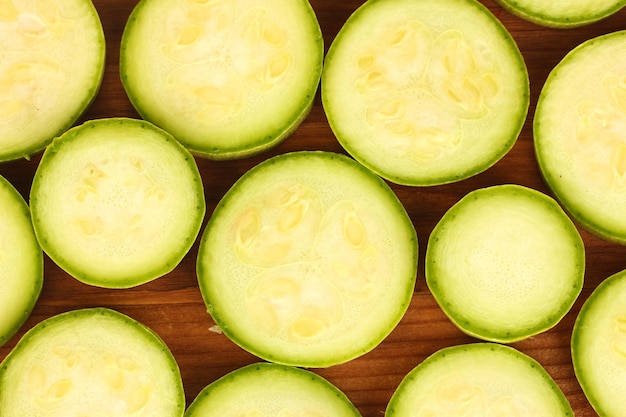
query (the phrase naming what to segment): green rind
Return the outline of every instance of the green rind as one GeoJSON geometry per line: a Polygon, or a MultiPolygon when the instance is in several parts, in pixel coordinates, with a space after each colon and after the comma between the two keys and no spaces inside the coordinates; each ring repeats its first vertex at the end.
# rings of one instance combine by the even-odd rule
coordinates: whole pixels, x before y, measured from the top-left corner
{"type": "MultiPolygon", "coordinates": [[[[574,225],[554,199],[538,191],[518,185],[501,185],[476,190],[469,193],[447,211],[434,228],[429,238],[426,255],[426,282],[440,307],[453,323],[466,334],[491,342],[510,343],[522,340],[555,327],[571,308],[582,290],[585,267],[585,252],[583,240],[574,225]],[[496,248],[488,245],[495,238],[501,225],[493,216],[499,216],[495,212],[489,221],[480,210],[487,212],[486,203],[490,198],[494,200],[490,207],[495,209],[504,204],[501,199],[509,197],[520,201],[516,205],[533,204],[532,210],[542,210],[552,224],[542,226],[543,239],[555,239],[558,232],[562,235],[559,241],[554,241],[554,261],[567,263],[567,267],[561,274],[545,276],[540,283],[545,282],[545,290],[536,287],[534,291],[546,292],[551,281],[568,281],[553,283],[551,291],[556,292],[555,287],[562,288],[547,304],[534,306],[536,314],[530,314],[531,307],[517,295],[505,292],[507,279],[515,279],[515,285],[522,284],[511,274],[494,277],[493,285],[483,289],[481,283],[468,280],[475,275],[490,273],[471,262],[478,261],[478,256],[484,256],[489,260],[496,248]],[[492,301],[489,306],[480,307],[478,298],[473,299],[476,311],[470,311],[457,304],[460,294],[448,295],[448,291],[454,290],[448,280],[465,279],[467,287],[463,289],[463,303],[473,291],[493,290],[494,295],[486,301],[492,301]],[[470,232],[474,215],[487,227],[496,228],[482,232],[474,231],[471,250],[455,250],[456,246],[464,244],[457,236],[462,232],[470,232]],[[488,309],[493,314],[507,308],[520,313],[506,320],[506,325],[485,320],[483,309],[488,309]],[[455,273],[448,267],[450,263],[461,266],[455,273]],[[481,254],[475,251],[479,246],[487,246],[481,254]],[[449,229],[457,233],[452,236],[447,236],[449,229]],[[513,298],[504,300],[505,295],[513,298]],[[569,258],[563,259],[566,254],[569,258]]],[[[510,244],[514,247],[519,244],[524,256],[531,256],[527,248],[534,248],[537,244],[518,236],[500,237],[497,243],[500,248],[510,244]]],[[[510,213],[518,208],[509,203],[503,213],[510,217],[510,221],[522,221],[526,213],[510,213]]],[[[528,286],[544,285],[536,282],[540,277],[529,275],[528,286]]],[[[512,257],[510,262],[513,266],[520,261],[525,265],[533,260],[522,261],[512,257]]],[[[538,261],[539,267],[545,269],[547,259],[538,261]]],[[[537,218],[530,213],[530,219],[537,218]]]]}
{"type": "MultiPolygon", "coordinates": [[[[97,322],[108,321],[111,326],[120,326],[125,328],[124,332],[132,332],[147,343],[146,354],[158,354],[164,362],[168,364],[168,369],[159,369],[159,376],[169,380],[168,385],[171,390],[173,402],[172,406],[173,412],[166,415],[173,417],[182,417],[185,409],[185,396],[180,372],[177,362],[168,347],[158,334],[143,324],[124,314],[108,308],[98,307],[68,311],[48,318],[29,329],[0,364],[0,407],[3,416],[10,417],[14,414],[8,414],[8,404],[12,404],[19,408],[15,417],[23,417],[19,413],[20,403],[15,403],[13,398],[7,398],[10,388],[16,386],[17,381],[13,379],[7,380],[7,375],[13,368],[23,366],[22,361],[38,360],[30,357],[29,346],[40,344],[45,348],[45,340],[49,333],[55,331],[55,327],[65,325],[69,322],[75,321],[76,331],[70,343],[79,343],[83,334],[91,332],[108,332],[102,327],[89,324],[93,321],[97,322]],[[80,325],[90,326],[84,333],[80,331],[80,325]]],[[[80,388],[87,388],[92,381],[84,381],[85,386],[80,388]]],[[[115,339],[117,334],[112,333],[106,336],[115,339]]],[[[120,340],[116,343],[125,343],[120,340]]]]}
{"type": "Polygon", "coordinates": [[[499,5],[512,14],[523,19],[535,24],[551,28],[562,29],[570,29],[588,25],[595,23],[611,16],[626,6],[626,1],[622,0],[614,1],[612,5],[603,9],[595,8],[592,1],[589,1],[591,9],[594,9],[592,13],[571,14],[571,2],[563,1],[563,8],[560,13],[548,14],[535,9],[531,6],[525,4],[524,0],[495,0],[499,5]]]}
{"type": "MultiPolygon", "coordinates": [[[[193,156],[168,133],[146,121],[128,118],[112,118],[106,119],[91,120],[73,128],[54,140],[44,152],[34,177],[30,193],[31,210],[35,234],[43,250],[54,262],[78,280],[90,285],[111,288],[130,288],[154,280],[172,271],[186,255],[194,243],[201,228],[206,210],[203,182],[193,156]],[[84,266],[76,263],[75,253],[65,247],[59,248],[51,241],[48,226],[42,224],[40,211],[49,210],[49,206],[42,202],[49,191],[46,186],[46,166],[53,163],[57,153],[63,153],[64,147],[81,140],[81,132],[99,128],[100,127],[118,129],[120,134],[128,133],[125,129],[149,130],[156,140],[161,140],[161,147],[166,147],[179,156],[177,163],[184,163],[178,166],[189,174],[190,193],[197,196],[197,204],[193,214],[194,220],[189,222],[189,229],[185,239],[174,243],[166,256],[155,258],[150,267],[140,271],[129,271],[119,272],[114,276],[109,272],[99,270],[102,264],[84,266]]],[[[119,268],[119,263],[122,258],[108,257],[112,264],[119,268]]],[[[186,215],[179,213],[181,217],[186,215]]]]}
{"type": "MultiPolygon", "coordinates": [[[[580,195],[569,192],[568,185],[564,184],[564,180],[568,180],[567,175],[552,167],[553,159],[552,154],[546,154],[544,148],[544,142],[548,143],[551,139],[544,134],[544,103],[549,99],[551,83],[560,82],[564,70],[576,65],[578,57],[593,61],[592,57],[596,50],[602,54],[602,46],[604,42],[617,44],[626,42],[626,30],[602,35],[588,40],[580,44],[569,52],[552,70],[548,76],[539,96],[533,121],[533,128],[535,155],[540,169],[541,176],[567,213],[583,228],[590,233],[606,241],[626,245],[626,221],[618,225],[614,219],[609,218],[604,220],[605,213],[592,213],[574,201],[580,199],[580,195]]],[[[626,47],[623,56],[618,57],[612,52],[609,59],[613,61],[619,60],[626,63],[626,47]]],[[[599,76],[595,70],[588,77],[595,77],[599,76]]],[[[592,198],[584,198],[589,202],[592,198]]],[[[559,152],[565,152],[561,148],[559,152]]],[[[607,205],[600,203],[603,207],[607,205]]],[[[576,91],[573,87],[571,91],[576,91]]]]}
{"type": "MultiPolygon", "coordinates": [[[[155,0],[141,0],[133,10],[126,24],[122,37],[120,52],[119,72],[122,84],[133,106],[141,117],[170,132],[195,155],[212,160],[222,160],[243,159],[266,151],[276,146],[291,136],[309,114],[313,106],[322,71],[324,54],[324,41],[316,14],[309,2],[301,1],[301,6],[308,16],[311,27],[312,40],[317,51],[317,65],[312,69],[308,88],[302,92],[300,100],[290,104],[293,108],[289,117],[285,118],[284,125],[279,126],[274,123],[269,124],[270,114],[267,125],[255,132],[256,137],[248,138],[246,142],[239,145],[229,145],[225,146],[213,144],[214,139],[211,132],[207,130],[205,138],[200,138],[193,134],[186,132],[184,126],[177,126],[178,121],[171,119],[172,115],[163,113],[172,112],[172,109],[155,109],[153,101],[150,97],[138,93],[136,84],[142,82],[129,75],[133,62],[133,56],[129,50],[133,32],[136,26],[141,25],[142,16],[155,0]],[[202,139],[205,143],[197,144],[202,139]]],[[[241,134],[236,131],[232,133],[237,139],[241,139],[241,134]]]]}
{"type": "Polygon", "coordinates": [[[405,376],[392,396],[385,412],[385,417],[396,417],[415,416],[422,404],[419,400],[431,400],[438,390],[450,390],[449,402],[444,403],[442,407],[451,406],[454,399],[465,400],[465,404],[459,409],[424,409],[424,415],[448,415],[486,415],[482,414],[463,413],[479,400],[471,396],[475,390],[485,392],[490,405],[494,406],[496,397],[504,400],[511,399],[514,408],[508,410],[503,414],[493,415],[546,415],[564,417],[573,417],[574,413],[567,399],[555,381],[539,362],[514,348],[493,343],[474,343],[443,348],[429,356],[405,376]],[[519,388],[525,388],[529,397],[518,398],[520,403],[529,406],[531,410],[522,410],[517,407],[518,403],[515,399],[519,388]],[[543,408],[539,402],[546,400],[546,404],[543,408]]]}
{"type": "MultiPolygon", "coordinates": [[[[339,50],[349,48],[341,44],[344,37],[353,30],[358,30],[361,23],[371,13],[375,13],[377,7],[384,7],[385,3],[398,3],[398,8],[416,6],[429,0],[413,2],[402,0],[370,0],[364,4],[351,15],[340,30],[328,50],[321,79],[321,93],[322,103],[329,123],[342,147],[359,162],[387,180],[400,185],[415,186],[432,186],[453,183],[472,177],[490,168],[509,152],[516,142],[527,116],[530,102],[530,84],[525,61],[516,43],[504,25],[482,4],[473,0],[456,2],[459,9],[463,8],[487,17],[493,26],[494,33],[508,44],[512,59],[516,60],[520,75],[518,77],[523,84],[517,104],[516,117],[511,117],[507,115],[507,119],[515,119],[515,123],[508,123],[506,127],[509,131],[502,135],[491,134],[496,142],[488,155],[483,157],[472,166],[465,168],[451,169],[444,173],[431,175],[415,174],[399,174],[394,166],[383,161],[361,155],[359,148],[355,143],[362,139],[343,126],[352,122],[345,122],[335,113],[345,111],[341,108],[335,109],[332,103],[332,92],[328,87],[330,74],[333,70],[335,56],[339,50]]],[[[445,17],[437,15],[433,24],[438,29],[445,17]]],[[[371,28],[363,29],[369,33],[371,28]]],[[[415,161],[416,166],[422,162],[415,161]]]]}
{"type": "MultiPolygon", "coordinates": [[[[241,177],[224,196],[217,205],[211,217],[208,221],[200,242],[196,268],[199,285],[207,310],[220,329],[232,342],[251,353],[270,362],[295,366],[323,368],[347,362],[372,350],[393,330],[408,308],[412,298],[417,273],[418,239],[414,227],[403,206],[391,189],[382,179],[351,159],[341,154],[321,151],[300,151],[276,156],[255,166],[241,177]],[[322,355],[314,349],[303,353],[289,353],[289,347],[281,347],[282,352],[266,347],[249,335],[237,333],[237,320],[226,316],[235,314],[219,304],[226,298],[218,289],[214,289],[213,281],[223,281],[224,277],[213,272],[210,267],[216,262],[215,257],[221,257],[217,250],[212,250],[214,245],[224,245],[223,241],[216,241],[213,236],[215,228],[224,222],[225,212],[232,203],[238,199],[249,178],[253,177],[256,173],[270,170],[284,162],[290,163],[293,169],[297,169],[299,159],[303,163],[309,158],[328,161],[334,164],[345,164],[358,175],[366,179],[377,190],[372,194],[381,193],[395,203],[398,212],[393,215],[403,219],[407,242],[411,247],[412,258],[406,264],[411,266],[406,279],[405,289],[401,291],[404,297],[396,299],[394,306],[390,306],[392,313],[385,328],[380,329],[368,340],[352,341],[351,346],[336,346],[332,355],[322,355]]],[[[362,326],[368,326],[365,321],[362,326]]]]}
{"type": "MultiPolygon", "coordinates": [[[[7,221],[14,225],[19,225],[24,229],[21,235],[19,244],[24,243],[26,247],[18,256],[29,257],[28,267],[32,269],[32,274],[21,276],[9,276],[3,277],[0,272],[0,284],[5,290],[0,292],[0,299],[7,296],[13,298],[7,301],[13,302],[17,296],[5,280],[19,280],[19,286],[27,286],[31,289],[29,296],[21,301],[17,311],[8,303],[0,303],[1,314],[3,321],[10,320],[6,326],[0,327],[0,346],[7,342],[22,326],[30,315],[40,295],[43,285],[43,274],[44,266],[43,253],[37,241],[32,227],[30,211],[26,202],[22,196],[5,177],[0,176],[0,224],[7,221]],[[7,294],[6,289],[12,292],[7,294]]],[[[1,251],[0,262],[13,263],[15,254],[11,252],[18,248],[18,242],[9,242],[10,247],[1,251]]]]}
{"type": "Polygon", "coordinates": [[[208,385],[200,392],[187,409],[184,417],[203,417],[229,415],[233,408],[245,414],[253,411],[260,412],[266,416],[275,416],[286,410],[288,415],[312,416],[323,415],[327,417],[361,417],[360,413],[345,394],[326,379],[308,370],[282,365],[262,362],[245,366],[231,372],[208,385]],[[293,403],[296,407],[283,407],[283,404],[293,403]]]}
{"type": "Polygon", "coordinates": [[[597,286],[583,305],[574,324],[571,340],[571,351],[573,364],[576,377],[586,397],[600,417],[618,417],[622,415],[626,405],[626,383],[624,383],[626,375],[626,361],[623,353],[618,353],[620,348],[624,352],[626,329],[623,328],[625,317],[620,315],[623,311],[623,306],[626,301],[626,271],[620,271],[610,276],[597,286]],[[607,336],[614,338],[608,341],[607,336]],[[612,383],[616,380],[623,382],[612,383]]]}
{"type": "Polygon", "coordinates": [[[73,113],[66,116],[64,120],[57,120],[56,127],[31,145],[14,152],[8,153],[0,151],[0,163],[11,161],[23,158],[28,160],[33,155],[41,151],[53,141],[57,137],[62,134],[70,128],[84,115],[95,99],[100,89],[104,75],[106,60],[106,43],[105,36],[99,14],[92,2],[89,0],[83,2],[92,10],[94,22],[98,27],[98,44],[92,46],[100,51],[100,57],[91,88],[84,90],[84,97],[81,102],[77,104],[73,113]]]}

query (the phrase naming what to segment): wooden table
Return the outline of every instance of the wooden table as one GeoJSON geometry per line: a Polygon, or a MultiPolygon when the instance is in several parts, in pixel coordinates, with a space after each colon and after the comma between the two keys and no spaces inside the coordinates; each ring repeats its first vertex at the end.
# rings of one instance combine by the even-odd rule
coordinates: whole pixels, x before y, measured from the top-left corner
{"type": "MultiPolygon", "coordinates": [[[[490,0],[481,0],[506,26],[516,40],[527,62],[531,83],[531,104],[528,119],[514,148],[497,164],[482,174],[455,184],[425,188],[414,188],[392,185],[415,224],[420,244],[418,277],[411,306],[399,325],[386,340],[370,353],[345,364],[315,371],[343,390],[365,417],[380,417],[384,412],[387,402],[404,375],[429,355],[442,347],[478,341],[461,333],[444,315],[429,292],[424,279],[424,254],[429,233],[446,210],[467,193],[476,188],[505,183],[516,183],[549,193],[540,177],[533,152],[532,117],[539,92],[550,70],[569,50],[589,38],[626,28],[626,9],[606,20],[583,28],[564,30],[542,28],[514,17],[490,0]]],[[[172,273],[149,283],[132,289],[110,290],[88,286],[75,280],[46,258],[44,288],[32,315],[19,332],[0,349],[0,359],[4,358],[26,330],[47,317],[73,309],[98,306],[113,308],[134,318],[155,330],[169,346],[180,366],[188,403],[206,385],[230,371],[259,360],[231,343],[228,339],[208,330],[214,323],[207,313],[198,288],[195,271],[197,243],[172,273]]],[[[569,400],[577,417],[596,416],[581,390],[573,372],[569,345],[572,326],[582,303],[602,280],[626,267],[626,247],[605,242],[580,230],[587,248],[587,265],[584,290],[570,313],[553,329],[530,339],[512,345],[538,360],[554,378],[569,400]]],[[[312,113],[289,139],[274,149],[259,156],[239,161],[219,162],[197,159],[206,189],[207,218],[228,188],[247,170],[270,156],[295,150],[322,150],[343,152],[328,126],[318,95],[312,113]]],[[[126,19],[135,5],[136,0],[94,0],[104,27],[107,43],[107,63],[102,88],[94,103],[81,120],[120,116],[139,117],[126,96],[119,79],[118,69],[119,45],[126,19]]],[[[364,1],[354,0],[311,0],[312,5],[318,16],[327,48],[346,19],[364,1]]],[[[30,159],[0,164],[0,172],[27,198],[32,178],[39,160],[39,155],[30,159]]]]}

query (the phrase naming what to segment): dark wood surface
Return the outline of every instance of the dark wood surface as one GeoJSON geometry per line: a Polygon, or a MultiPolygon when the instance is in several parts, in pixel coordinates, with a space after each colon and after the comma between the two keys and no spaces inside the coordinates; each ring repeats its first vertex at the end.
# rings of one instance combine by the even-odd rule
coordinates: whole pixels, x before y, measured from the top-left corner
{"type": "MultiPolygon", "coordinates": [[[[528,118],[516,145],[500,162],[482,174],[455,184],[425,188],[414,188],[392,185],[415,224],[420,244],[418,276],[411,306],[399,325],[384,342],[371,352],[346,364],[314,370],[342,389],[365,417],[381,416],[391,395],[404,375],[429,355],[442,347],[478,341],[457,330],[437,306],[424,281],[424,254],[428,237],[433,227],[449,207],[470,191],[480,187],[506,183],[516,183],[549,193],[540,177],[533,152],[532,117],[539,92],[549,72],[568,51],[589,38],[626,28],[626,9],[601,22],[581,28],[565,30],[543,28],[513,16],[489,0],[481,0],[505,25],[516,40],[527,63],[531,82],[531,104],[528,118]]],[[[171,273],[150,283],[132,289],[110,290],[88,286],[75,280],[45,258],[45,284],[39,300],[31,316],[19,332],[0,349],[0,360],[6,356],[26,330],[47,317],[73,309],[98,306],[113,308],[138,320],[156,331],[169,346],[179,364],[188,402],[192,400],[204,386],[234,369],[259,360],[236,346],[224,337],[208,330],[214,323],[207,313],[198,288],[195,271],[197,242],[180,265],[171,273]]],[[[573,309],[555,328],[513,346],[537,359],[554,378],[569,400],[577,417],[596,416],[580,388],[573,371],[570,353],[571,328],[582,303],[602,280],[626,267],[626,247],[605,242],[581,230],[586,247],[587,264],[584,289],[573,309]]],[[[311,114],[290,138],[269,152],[245,160],[217,162],[197,159],[204,180],[208,218],[219,200],[227,190],[246,170],[272,155],[299,150],[322,150],[343,152],[327,123],[318,94],[311,114]]],[[[95,101],[81,120],[119,116],[138,117],[122,89],[118,72],[119,45],[126,20],[136,0],[94,0],[104,27],[107,44],[107,65],[102,87],[95,101]]],[[[346,18],[364,1],[350,0],[311,0],[319,20],[327,49],[346,18]]],[[[27,199],[32,178],[39,160],[37,154],[29,161],[23,160],[1,164],[0,171],[27,199]]]]}

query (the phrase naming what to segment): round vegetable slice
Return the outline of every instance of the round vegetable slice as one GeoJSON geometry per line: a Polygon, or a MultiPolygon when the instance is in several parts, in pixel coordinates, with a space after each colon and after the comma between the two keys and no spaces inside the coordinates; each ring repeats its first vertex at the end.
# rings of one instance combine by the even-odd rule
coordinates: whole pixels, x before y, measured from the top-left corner
{"type": "Polygon", "coordinates": [[[234,415],[261,417],[279,416],[284,417],[292,416],[315,417],[323,416],[330,417],[360,417],[361,415],[345,394],[327,380],[313,372],[289,366],[267,363],[256,363],[235,370],[214,382],[201,391],[185,413],[185,417],[202,417],[234,415]]]}
{"type": "Polygon", "coordinates": [[[310,111],[320,79],[323,55],[323,40],[318,21],[308,0],[268,0],[252,2],[241,0],[206,1],[182,0],[141,0],[132,13],[123,34],[120,57],[120,71],[123,84],[131,101],[142,117],[169,131],[194,154],[213,159],[227,159],[242,158],[269,149],[288,137],[300,124],[310,111]]]}
{"type": "Polygon", "coordinates": [[[131,287],[147,282],[168,273],[181,261],[193,244],[199,232],[205,213],[205,204],[202,180],[194,159],[188,151],[166,132],[145,121],[125,118],[92,120],[73,128],[51,143],[45,151],[34,177],[30,197],[34,229],[41,246],[54,262],[78,280],[96,286],[115,288],[131,287]]]}
{"type": "Polygon", "coordinates": [[[0,346],[11,338],[29,317],[42,289],[43,281],[43,254],[34,234],[29,208],[24,199],[8,180],[0,175],[0,346]]]}
{"type": "Polygon", "coordinates": [[[371,350],[390,333],[408,308],[414,289],[417,264],[417,238],[415,230],[402,204],[384,181],[345,155],[318,151],[302,151],[275,156],[251,169],[227,192],[209,219],[200,244],[197,269],[200,288],[208,308],[216,323],[231,340],[259,357],[273,362],[308,367],[323,367],[345,362],[371,350]]]}
{"type": "Polygon", "coordinates": [[[626,300],[626,271],[621,271],[611,276],[599,284],[582,306],[573,329],[571,345],[573,363],[576,376],[591,405],[601,417],[617,417],[622,415],[626,406],[626,315],[624,311],[626,300]]]}
{"type": "Polygon", "coordinates": [[[105,42],[103,29],[96,10],[90,0],[70,0],[26,1],[4,0],[1,5],[0,20],[0,161],[5,161],[26,158],[47,146],[52,139],[72,126],[91,103],[99,89],[104,72],[105,58],[105,42]]]}
{"type": "Polygon", "coordinates": [[[513,39],[505,28],[484,6],[473,0],[375,0],[366,2],[350,16],[329,48],[322,77],[322,102],[331,127],[340,143],[353,157],[386,179],[399,184],[425,186],[454,182],[484,171],[506,154],[516,141],[527,114],[529,103],[529,83],[526,65],[513,39]]]}
{"type": "Polygon", "coordinates": [[[550,73],[540,94],[534,119],[534,133],[535,149],[541,173],[556,197],[581,226],[601,238],[626,245],[626,149],[626,65],[626,31],[619,31],[588,40],[571,50],[550,73]]]}
{"type": "Polygon", "coordinates": [[[61,416],[108,415],[180,417],[184,414],[185,400],[181,377],[177,363],[168,348],[160,337],[146,326],[123,314],[106,308],[90,308],[63,313],[44,320],[28,331],[0,365],[0,409],[5,417],[42,416],[50,417],[61,416]]]}
{"type": "Polygon", "coordinates": [[[428,357],[416,367],[403,379],[390,400],[385,415],[387,417],[422,416],[436,417],[453,416],[483,416],[487,417],[508,416],[534,416],[573,417],[574,413],[564,394],[546,370],[537,361],[512,347],[491,343],[474,343],[443,348],[428,357]]]}
{"type": "Polygon", "coordinates": [[[515,15],[529,21],[542,26],[565,29],[578,27],[594,23],[607,17],[617,12],[626,5],[626,0],[561,0],[555,1],[533,0],[496,0],[497,3],[510,12],[515,15]]]}
{"type": "Polygon", "coordinates": [[[582,288],[585,268],[585,250],[581,236],[568,216],[552,198],[538,191],[518,185],[499,185],[472,191],[446,212],[430,235],[426,255],[426,281],[437,302],[448,317],[465,333],[486,340],[506,343],[525,339],[555,326],[571,308],[582,288]]]}

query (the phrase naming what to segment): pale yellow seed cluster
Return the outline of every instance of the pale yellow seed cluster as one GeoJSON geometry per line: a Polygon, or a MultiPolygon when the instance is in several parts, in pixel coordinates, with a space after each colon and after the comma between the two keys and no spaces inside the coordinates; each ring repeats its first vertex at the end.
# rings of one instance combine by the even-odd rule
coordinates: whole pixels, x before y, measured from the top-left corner
{"type": "Polygon", "coordinates": [[[366,121],[377,137],[385,137],[388,147],[418,159],[435,159],[457,148],[462,140],[461,119],[478,119],[486,116],[500,91],[501,75],[487,49],[470,43],[463,34],[455,30],[449,30],[437,35],[419,21],[411,20],[402,24],[389,27],[376,41],[357,56],[355,65],[358,72],[355,88],[361,95],[366,107],[366,121]]]}
{"type": "Polygon", "coordinates": [[[577,109],[578,115],[575,133],[575,142],[578,147],[578,156],[575,162],[578,169],[584,169],[590,179],[605,192],[620,193],[626,192],[626,144],[623,139],[623,135],[626,130],[626,77],[622,75],[612,75],[605,78],[600,96],[596,99],[582,102],[577,109]]]}
{"type": "Polygon", "coordinates": [[[303,185],[295,185],[269,192],[268,197],[240,217],[235,227],[234,249],[242,263],[255,267],[263,267],[262,271],[249,283],[246,294],[246,304],[252,318],[258,322],[258,327],[272,334],[296,340],[322,337],[328,329],[339,324],[345,315],[344,305],[346,298],[365,300],[373,298],[385,274],[383,250],[369,237],[367,227],[357,206],[348,200],[338,202],[324,210],[316,191],[303,185]]]}
{"type": "Polygon", "coordinates": [[[237,0],[200,1],[186,0],[182,8],[184,14],[171,23],[172,28],[161,50],[165,57],[179,64],[168,78],[168,88],[175,90],[174,96],[182,93],[199,106],[197,117],[207,123],[218,123],[235,116],[260,92],[271,90],[292,67],[293,58],[289,48],[286,31],[276,19],[263,7],[252,7],[242,12],[237,7],[237,0]]]}
{"type": "Polygon", "coordinates": [[[75,192],[75,203],[85,210],[76,210],[78,214],[75,221],[79,231],[86,237],[96,237],[117,236],[132,233],[140,234],[142,226],[142,220],[145,215],[141,208],[147,207],[154,201],[163,201],[166,197],[166,191],[151,177],[144,167],[142,160],[139,156],[131,156],[126,160],[98,162],[89,162],[84,166],[79,178],[75,192]],[[128,204],[117,207],[110,207],[119,199],[126,199],[128,204]],[[112,230],[113,226],[121,224],[124,230],[112,230]],[[123,221],[119,221],[120,215],[123,221]],[[110,219],[111,215],[116,218],[110,219]]]}

